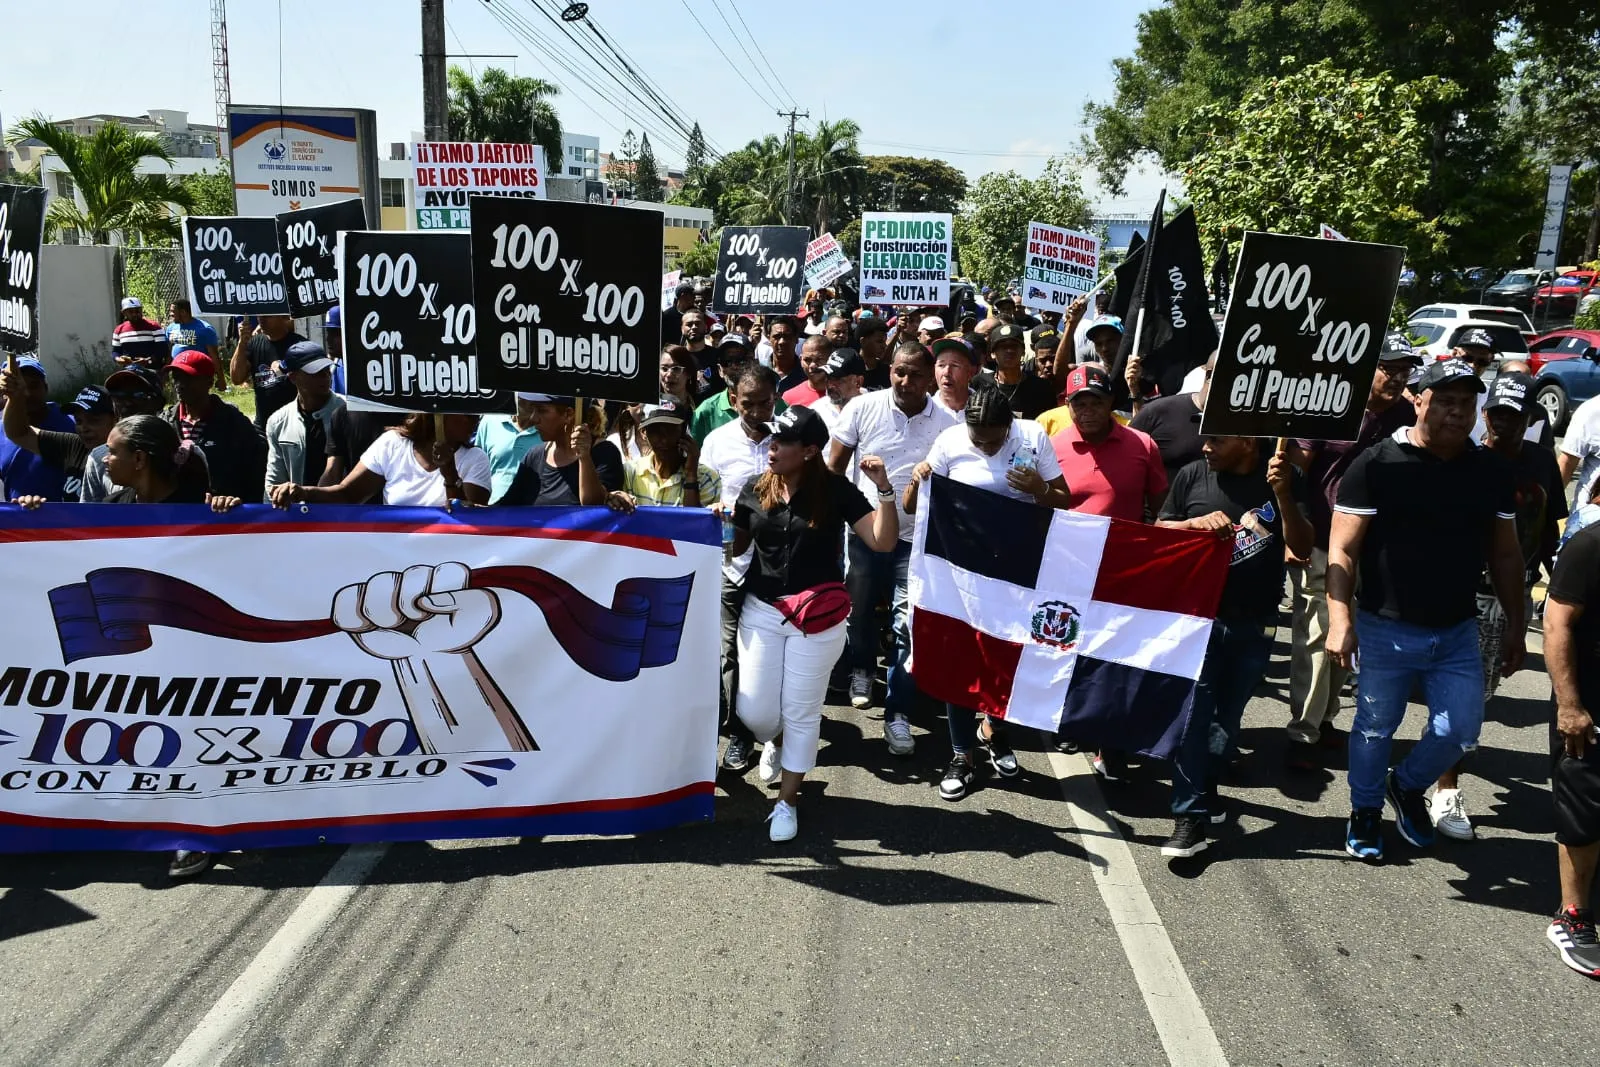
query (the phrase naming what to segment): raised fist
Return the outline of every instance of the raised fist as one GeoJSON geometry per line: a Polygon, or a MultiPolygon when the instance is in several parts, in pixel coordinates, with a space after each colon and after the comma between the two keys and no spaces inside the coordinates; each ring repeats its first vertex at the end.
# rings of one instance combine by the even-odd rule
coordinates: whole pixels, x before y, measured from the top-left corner
{"type": "Polygon", "coordinates": [[[361,583],[345,586],[334,595],[332,621],[370,655],[395,660],[433,653],[463,653],[496,625],[500,616],[499,600],[492,591],[468,589],[469,569],[461,563],[447,563],[436,566],[412,566],[402,573],[382,572],[361,583]]]}

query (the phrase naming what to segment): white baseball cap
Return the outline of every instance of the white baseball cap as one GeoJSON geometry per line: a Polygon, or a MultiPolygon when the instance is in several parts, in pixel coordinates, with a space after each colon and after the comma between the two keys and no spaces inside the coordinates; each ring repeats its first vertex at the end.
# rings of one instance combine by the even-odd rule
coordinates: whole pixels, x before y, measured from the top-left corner
{"type": "Polygon", "coordinates": [[[138,297],[132,296],[127,296],[121,300],[121,310],[124,311],[132,309],[142,309],[142,302],[138,297]]]}
{"type": "Polygon", "coordinates": [[[923,318],[920,322],[920,329],[932,331],[942,331],[946,329],[943,319],[938,316],[930,316],[923,318]]]}

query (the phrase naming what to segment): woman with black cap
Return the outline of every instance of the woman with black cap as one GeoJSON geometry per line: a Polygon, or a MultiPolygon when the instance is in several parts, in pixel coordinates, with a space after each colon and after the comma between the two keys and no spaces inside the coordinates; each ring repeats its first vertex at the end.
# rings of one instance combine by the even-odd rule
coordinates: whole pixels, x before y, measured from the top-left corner
{"type": "Polygon", "coordinates": [[[893,488],[880,458],[863,455],[859,468],[879,489],[876,509],[849,480],[828,470],[821,457],[829,435],[821,417],[806,408],[784,412],[776,422],[768,454],[769,470],[751,483],[736,502],[733,517],[735,535],[729,550],[735,559],[753,545],[755,554],[743,585],[747,594],[739,624],[737,714],[764,747],[760,776],[770,785],[781,781],[778,800],[769,818],[771,841],[787,841],[798,833],[796,806],[801,782],[816,763],[823,703],[830,674],[844,646],[851,600],[845,588],[839,548],[846,523],[874,551],[889,551],[898,539],[898,521],[893,488]]]}

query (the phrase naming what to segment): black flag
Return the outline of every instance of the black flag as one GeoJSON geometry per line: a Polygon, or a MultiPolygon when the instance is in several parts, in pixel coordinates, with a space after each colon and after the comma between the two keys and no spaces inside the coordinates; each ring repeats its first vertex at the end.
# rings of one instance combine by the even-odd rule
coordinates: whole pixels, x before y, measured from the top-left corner
{"type": "Polygon", "coordinates": [[[1153,385],[1164,396],[1177,395],[1187,371],[1204,363],[1217,344],[1217,331],[1208,306],[1205,266],[1193,209],[1187,208],[1153,235],[1144,247],[1138,283],[1133,288],[1133,299],[1124,320],[1125,331],[1112,374],[1114,385],[1123,388],[1126,364],[1136,347],[1142,359],[1141,377],[1147,392],[1153,385]]]}
{"type": "MultiPolygon", "coordinates": [[[[1109,315],[1125,318],[1142,262],[1142,252],[1145,242],[1143,235],[1136,231],[1130,240],[1127,253],[1122,263],[1113,270],[1115,280],[1107,309],[1109,315]]],[[[1091,315],[1094,309],[1089,309],[1091,315]]]]}

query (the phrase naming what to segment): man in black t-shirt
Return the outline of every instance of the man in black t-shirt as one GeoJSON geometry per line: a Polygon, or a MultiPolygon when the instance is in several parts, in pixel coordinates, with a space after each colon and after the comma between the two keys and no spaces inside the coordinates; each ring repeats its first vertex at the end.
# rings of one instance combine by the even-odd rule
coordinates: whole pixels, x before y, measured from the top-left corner
{"type": "Polygon", "coordinates": [[[259,432],[264,433],[267,420],[273,412],[295,399],[295,388],[289,378],[283,362],[291,345],[307,339],[293,330],[293,319],[287,315],[262,315],[255,327],[242,329],[229,365],[230,379],[235,386],[252,381],[256,399],[255,424],[259,432]]]}
{"type": "Polygon", "coordinates": [[[3,415],[5,436],[19,448],[38,455],[46,466],[65,473],[62,499],[67,502],[80,502],[86,469],[91,453],[103,444],[116,421],[112,399],[103,387],[90,385],[84,388],[62,410],[73,417],[75,429],[71,431],[46,429],[34,426],[19,382],[8,375],[0,375],[0,392],[5,392],[7,401],[3,415]]]}
{"type": "Polygon", "coordinates": [[[1553,759],[1552,792],[1555,814],[1561,906],[1546,932],[1566,965],[1591,977],[1600,977],[1600,945],[1589,906],[1600,850],[1600,738],[1596,732],[1594,709],[1600,708],[1600,525],[1590,525],[1575,535],[1562,551],[1551,579],[1543,620],[1544,657],[1553,688],[1554,714],[1550,733],[1553,759]]]}
{"type": "Polygon", "coordinates": [[[682,336],[681,325],[683,315],[696,307],[695,298],[695,287],[692,281],[684,280],[676,286],[674,304],[662,312],[662,345],[679,344],[682,336]]]}
{"type": "Polygon", "coordinates": [[[1045,411],[1058,406],[1058,383],[1053,379],[1044,379],[1025,371],[1022,365],[1027,336],[1023,326],[1008,323],[992,328],[988,338],[988,350],[996,365],[995,372],[980,375],[1005,397],[1017,417],[1033,420],[1045,411]]]}
{"type": "Polygon", "coordinates": [[[1170,485],[1180,471],[1201,458],[1203,442],[1195,416],[1203,408],[1216,358],[1215,352],[1205,365],[1205,385],[1200,391],[1156,399],[1144,404],[1133,417],[1128,425],[1147,434],[1157,444],[1170,485]]]}
{"type": "Polygon", "coordinates": [[[1517,542],[1513,477],[1506,460],[1469,440],[1483,386],[1470,365],[1451,359],[1429,365],[1418,381],[1417,420],[1356,458],[1341,482],[1331,531],[1327,583],[1330,621],[1326,649],[1339,667],[1351,668],[1360,641],[1361,656],[1357,709],[1349,744],[1349,779],[1353,809],[1347,828],[1346,851],[1371,863],[1383,859],[1382,808],[1386,797],[1395,810],[1397,829],[1413,846],[1429,847],[1434,836],[1424,790],[1477,743],[1483,712],[1483,670],[1478,648],[1476,589],[1486,565],[1506,619],[1502,675],[1514,673],[1523,662],[1523,563],[1517,542]],[[1409,695],[1419,682],[1428,698],[1429,721],[1421,739],[1401,764],[1389,770],[1391,739],[1404,716],[1409,695]]]}
{"type": "Polygon", "coordinates": [[[1284,455],[1263,455],[1263,441],[1238,437],[1205,438],[1203,459],[1184,467],[1175,478],[1161,510],[1159,526],[1209,532],[1233,541],[1230,566],[1194,697],[1193,709],[1174,763],[1172,808],[1175,820],[1173,837],[1162,847],[1162,855],[1178,858],[1193,856],[1207,847],[1206,824],[1224,819],[1216,791],[1217,778],[1235,744],[1245,706],[1265,675],[1274,640],[1285,573],[1285,546],[1298,555],[1309,553],[1313,537],[1307,506],[1304,479],[1284,455]]]}

